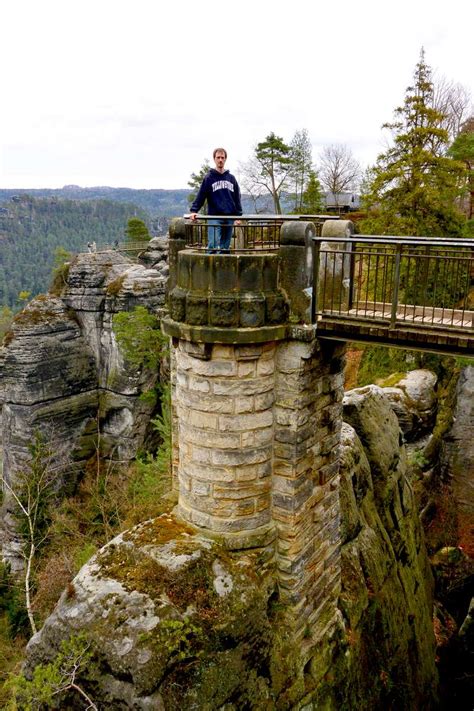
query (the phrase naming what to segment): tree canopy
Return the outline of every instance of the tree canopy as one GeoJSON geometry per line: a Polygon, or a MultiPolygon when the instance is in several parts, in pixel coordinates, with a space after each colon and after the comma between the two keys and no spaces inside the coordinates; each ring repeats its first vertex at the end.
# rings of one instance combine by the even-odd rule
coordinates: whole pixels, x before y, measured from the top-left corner
{"type": "Polygon", "coordinates": [[[145,223],[141,218],[133,217],[129,218],[125,232],[127,239],[131,242],[135,242],[148,241],[151,239],[151,235],[145,223]]]}
{"type": "Polygon", "coordinates": [[[363,222],[362,229],[373,234],[395,234],[421,236],[441,236],[458,235],[462,225],[462,217],[456,202],[464,172],[464,166],[446,155],[449,139],[447,130],[443,126],[444,115],[434,107],[434,93],[430,67],[426,64],[423,50],[416,66],[413,85],[407,88],[403,105],[395,109],[393,122],[383,125],[391,131],[393,143],[384,153],[380,154],[374,167],[370,170],[367,191],[364,197],[365,206],[370,212],[369,218],[363,222]]]}

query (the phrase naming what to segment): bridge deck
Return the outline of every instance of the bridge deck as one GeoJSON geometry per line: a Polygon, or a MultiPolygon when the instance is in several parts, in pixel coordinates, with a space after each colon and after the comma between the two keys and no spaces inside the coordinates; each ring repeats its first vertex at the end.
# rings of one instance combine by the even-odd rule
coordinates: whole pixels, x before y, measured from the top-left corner
{"type": "Polygon", "coordinates": [[[350,309],[325,310],[317,318],[317,331],[319,336],[328,338],[376,343],[420,350],[432,350],[436,352],[474,356],[474,311],[426,307],[398,304],[395,315],[392,314],[391,304],[371,303],[354,303],[350,309]]]}

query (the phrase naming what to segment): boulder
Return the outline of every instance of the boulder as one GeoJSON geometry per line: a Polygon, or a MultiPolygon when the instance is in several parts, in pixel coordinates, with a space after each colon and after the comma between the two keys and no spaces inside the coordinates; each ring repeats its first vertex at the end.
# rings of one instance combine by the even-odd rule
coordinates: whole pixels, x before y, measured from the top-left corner
{"type": "Polygon", "coordinates": [[[409,371],[405,377],[398,381],[396,386],[383,388],[399,421],[400,427],[407,441],[414,441],[432,429],[436,413],[437,398],[435,389],[437,381],[437,374],[425,369],[409,371]]]}
{"type": "Polygon", "coordinates": [[[268,664],[270,629],[267,613],[269,592],[255,573],[259,563],[252,554],[234,559],[216,543],[205,539],[169,515],[164,515],[116,537],[88,562],[71,583],[42,629],[28,643],[25,673],[29,677],[37,664],[47,664],[57,654],[61,641],[85,632],[92,651],[92,660],[81,673],[79,682],[101,708],[148,710],[198,708],[219,709],[228,699],[233,698],[232,708],[244,707],[246,699],[252,699],[258,708],[267,708],[269,693],[265,669],[268,664]]]}

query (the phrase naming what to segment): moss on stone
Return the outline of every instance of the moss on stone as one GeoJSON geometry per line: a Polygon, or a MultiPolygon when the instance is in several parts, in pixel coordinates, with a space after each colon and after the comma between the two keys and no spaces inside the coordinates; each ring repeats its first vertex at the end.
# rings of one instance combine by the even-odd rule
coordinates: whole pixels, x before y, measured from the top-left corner
{"type": "Polygon", "coordinates": [[[107,285],[106,292],[108,296],[118,296],[123,287],[126,278],[126,274],[122,274],[107,285]]]}

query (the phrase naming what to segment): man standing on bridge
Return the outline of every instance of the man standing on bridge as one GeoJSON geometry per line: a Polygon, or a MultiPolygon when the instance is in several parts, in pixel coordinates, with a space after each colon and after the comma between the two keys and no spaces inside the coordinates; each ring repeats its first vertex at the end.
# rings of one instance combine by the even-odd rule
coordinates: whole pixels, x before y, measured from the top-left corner
{"type": "MultiPolygon", "coordinates": [[[[213,152],[213,157],[216,167],[211,169],[204,179],[197,195],[190,209],[192,222],[197,219],[197,213],[207,199],[208,212],[210,216],[217,216],[216,219],[207,220],[208,228],[208,252],[229,252],[234,219],[218,219],[218,216],[231,215],[242,215],[240,189],[235,176],[225,169],[225,163],[227,159],[227,151],[223,148],[216,148],[213,152]]],[[[235,222],[240,225],[240,220],[235,222]]]]}

